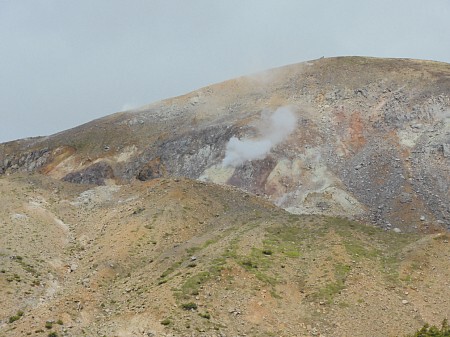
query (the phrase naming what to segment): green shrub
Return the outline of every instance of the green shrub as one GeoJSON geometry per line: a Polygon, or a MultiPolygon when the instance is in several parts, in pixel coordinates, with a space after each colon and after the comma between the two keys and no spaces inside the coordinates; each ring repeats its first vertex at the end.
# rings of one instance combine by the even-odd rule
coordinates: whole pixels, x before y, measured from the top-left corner
{"type": "Polygon", "coordinates": [[[49,321],[46,321],[45,324],[45,328],[50,329],[53,327],[53,322],[49,321]]]}
{"type": "Polygon", "coordinates": [[[450,327],[449,327],[447,319],[444,319],[444,320],[440,329],[438,327],[434,326],[435,325],[431,326],[429,324],[425,324],[423,327],[413,334],[412,335],[408,335],[405,337],[450,337],[450,327]]]}
{"type": "Polygon", "coordinates": [[[165,319],[161,321],[161,324],[165,326],[167,326],[171,324],[172,323],[170,319],[165,319]]]}
{"type": "Polygon", "coordinates": [[[8,323],[12,323],[20,319],[24,314],[24,312],[20,310],[19,310],[16,315],[9,317],[8,323]]]}
{"type": "Polygon", "coordinates": [[[182,308],[185,310],[196,310],[197,308],[197,304],[192,302],[188,302],[190,303],[186,303],[182,304],[182,308]]]}
{"type": "Polygon", "coordinates": [[[209,313],[210,312],[206,312],[204,313],[200,313],[199,316],[206,319],[210,319],[211,317],[209,313]]]}

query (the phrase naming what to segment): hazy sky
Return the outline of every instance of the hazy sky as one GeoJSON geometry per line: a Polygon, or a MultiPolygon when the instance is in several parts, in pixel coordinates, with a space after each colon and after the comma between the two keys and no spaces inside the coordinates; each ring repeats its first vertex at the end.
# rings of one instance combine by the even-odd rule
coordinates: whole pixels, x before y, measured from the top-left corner
{"type": "Polygon", "coordinates": [[[417,58],[450,62],[450,0],[347,0],[343,1],[321,0],[159,0],[0,0],[0,142],[31,136],[48,135],[112,113],[189,92],[212,83],[278,66],[323,57],[350,55],[417,58]]]}

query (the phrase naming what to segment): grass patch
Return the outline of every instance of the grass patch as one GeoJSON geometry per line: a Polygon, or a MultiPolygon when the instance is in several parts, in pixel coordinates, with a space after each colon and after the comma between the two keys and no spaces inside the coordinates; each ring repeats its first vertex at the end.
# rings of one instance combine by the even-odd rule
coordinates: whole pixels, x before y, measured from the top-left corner
{"type": "Polygon", "coordinates": [[[192,255],[196,252],[202,249],[200,248],[202,247],[196,246],[192,247],[191,247],[187,249],[186,250],[187,254],[192,255]]]}
{"type": "Polygon", "coordinates": [[[272,286],[275,286],[278,282],[277,278],[273,276],[268,273],[274,263],[272,253],[273,254],[271,249],[272,254],[267,254],[263,252],[268,250],[266,249],[253,248],[248,256],[238,257],[236,259],[237,263],[243,267],[246,270],[251,273],[259,280],[263,282],[272,286]]]}
{"type": "Polygon", "coordinates": [[[327,283],[324,287],[320,288],[317,292],[311,295],[313,299],[322,300],[329,304],[333,302],[335,296],[341,292],[345,287],[345,283],[348,275],[351,269],[351,266],[341,263],[337,263],[334,267],[334,276],[335,280],[333,282],[327,283]]]}
{"type": "Polygon", "coordinates": [[[238,259],[238,263],[242,266],[248,271],[252,271],[255,269],[264,270],[268,270],[272,263],[271,254],[265,254],[264,251],[269,251],[266,249],[261,250],[257,248],[252,248],[249,256],[245,256],[238,259]]]}
{"type": "Polygon", "coordinates": [[[168,269],[161,274],[160,279],[164,279],[175,271],[182,263],[182,261],[178,261],[178,262],[173,263],[168,269]]]}
{"type": "Polygon", "coordinates": [[[360,258],[362,257],[372,259],[378,256],[380,256],[380,252],[378,250],[374,249],[366,248],[357,242],[352,240],[352,241],[349,240],[344,242],[344,246],[348,254],[352,256],[354,258],[360,258]]]}
{"type": "Polygon", "coordinates": [[[400,235],[397,233],[386,231],[376,227],[362,224],[342,218],[328,218],[326,225],[334,229],[342,238],[344,246],[348,254],[355,260],[363,258],[369,259],[377,262],[388,283],[394,285],[398,285],[401,281],[399,278],[399,269],[400,259],[403,249],[408,245],[418,240],[421,236],[417,234],[408,234],[404,233],[400,235]]]}
{"type": "Polygon", "coordinates": [[[188,298],[189,296],[194,295],[195,296],[199,294],[200,288],[203,284],[207,282],[212,278],[219,275],[223,269],[226,262],[224,258],[217,258],[211,262],[211,265],[208,270],[200,272],[188,278],[185,282],[181,287],[181,294],[184,298],[188,298]]]}
{"type": "Polygon", "coordinates": [[[283,255],[289,258],[297,258],[301,256],[300,249],[301,246],[304,245],[308,237],[304,228],[303,228],[297,223],[290,225],[279,226],[272,228],[268,228],[265,238],[263,241],[264,247],[265,250],[269,250],[274,253],[283,255]]]}

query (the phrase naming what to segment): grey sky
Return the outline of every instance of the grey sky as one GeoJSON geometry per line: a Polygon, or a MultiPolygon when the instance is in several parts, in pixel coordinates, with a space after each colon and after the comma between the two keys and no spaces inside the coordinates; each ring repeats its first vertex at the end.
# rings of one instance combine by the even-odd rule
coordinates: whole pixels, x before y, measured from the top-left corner
{"type": "Polygon", "coordinates": [[[0,0],[0,142],[31,136],[48,135],[121,110],[142,105],[165,98],[182,94],[213,83],[274,67],[318,58],[323,56],[356,55],[429,59],[450,62],[450,0],[369,0],[365,1],[285,0],[171,0],[0,0]]]}

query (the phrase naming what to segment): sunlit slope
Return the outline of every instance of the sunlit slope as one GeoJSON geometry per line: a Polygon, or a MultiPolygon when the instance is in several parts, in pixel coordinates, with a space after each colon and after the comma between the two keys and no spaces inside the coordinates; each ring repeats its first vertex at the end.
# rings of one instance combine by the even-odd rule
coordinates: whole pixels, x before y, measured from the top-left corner
{"type": "Polygon", "coordinates": [[[313,215],[301,216],[290,214],[274,206],[268,201],[233,188],[185,179],[157,179],[120,186],[101,186],[72,184],[37,175],[14,175],[0,178],[2,200],[0,208],[1,285],[0,336],[46,335],[51,332],[71,336],[132,336],[147,333],[164,336],[204,335],[299,336],[319,335],[348,336],[375,336],[402,335],[413,331],[427,321],[438,325],[448,315],[450,246],[448,234],[423,235],[396,233],[337,218],[313,215]]]}

